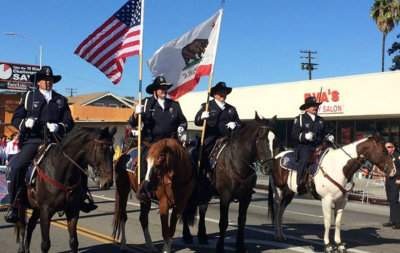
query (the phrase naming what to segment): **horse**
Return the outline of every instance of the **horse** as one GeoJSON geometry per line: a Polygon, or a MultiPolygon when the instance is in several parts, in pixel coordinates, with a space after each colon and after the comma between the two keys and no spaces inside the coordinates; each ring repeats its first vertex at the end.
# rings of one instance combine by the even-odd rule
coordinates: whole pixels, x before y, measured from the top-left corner
{"type": "Polygon", "coordinates": [[[30,244],[33,232],[39,218],[42,236],[41,249],[42,252],[48,252],[50,248],[50,240],[49,233],[51,218],[57,212],[65,212],[67,218],[68,230],[70,238],[69,243],[72,252],[78,252],[77,224],[79,219],[80,205],[84,198],[86,193],[87,168],[89,164],[93,169],[98,178],[98,182],[100,189],[107,189],[111,187],[113,183],[113,136],[116,130],[114,127],[111,131],[108,127],[102,129],[94,128],[84,128],[74,127],[59,143],[49,144],[47,151],[44,156],[39,154],[35,157],[36,173],[34,184],[27,184],[26,193],[18,208],[19,219],[15,226],[16,230],[17,240],[19,247],[18,252],[30,252],[30,244]],[[29,207],[33,209],[31,216],[26,225],[26,211],[29,207]],[[36,162],[38,156],[42,156],[40,160],[36,162]]]}
{"type": "MultiPolygon", "coordinates": [[[[167,253],[171,252],[172,241],[178,219],[184,211],[187,203],[192,193],[196,177],[188,154],[179,142],[172,138],[166,138],[153,143],[150,147],[147,156],[147,169],[152,171],[150,181],[155,186],[155,199],[158,200],[160,216],[161,220],[162,234],[164,242],[163,247],[163,252],[167,253]],[[172,209],[170,220],[168,222],[170,209],[172,209]]],[[[116,192],[115,193],[115,209],[113,223],[113,231],[112,235],[114,239],[121,238],[121,249],[126,249],[126,241],[125,226],[127,219],[126,205],[129,193],[132,189],[137,194],[140,188],[136,171],[127,171],[126,165],[130,158],[126,152],[117,161],[114,167],[115,171],[116,192]]],[[[140,199],[140,220],[147,248],[152,252],[159,252],[154,246],[148,228],[148,216],[151,206],[151,200],[140,199]]],[[[191,220],[194,220],[195,210],[191,214],[191,220]]]]}
{"type": "MultiPolygon", "coordinates": [[[[322,202],[322,207],[324,219],[324,242],[325,252],[346,252],[346,245],[341,240],[341,220],[344,208],[347,202],[348,196],[354,185],[352,181],[353,175],[362,165],[365,161],[369,161],[375,165],[387,174],[394,174],[395,168],[391,157],[387,152],[385,148],[383,139],[377,136],[371,136],[351,143],[342,147],[334,149],[330,147],[322,154],[319,160],[317,170],[313,176],[313,181],[315,185],[316,198],[320,198],[322,202]],[[335,244],[329,242],[329,230],[331,225],[332,207],[334,207],[335,223],[335,233],[334,238],[335,244]]],[[[296,175],[296,171],[287,169],[283,167],[281,162],[285,162],[286,156],[294,151],[284,151],[277,155],[272,171],[269,177],[269,185],[268,204],[275,230],[275,239],[281,241],[286,239],[282,230],[282,219],[285,209],[290,203],[297,192],[296,175]]]]}
{"type": "MultiPolygon", "coordinates": [[[[217,158],[213,178],[211,183],[220,199],[220,205],[219,236],[216,247],[216,253],[224,252],[224,244],[225,234],[228,224],[228,216],[230,203],[235,200],[239,202],[238,227],[236,238],[236,252],[246,252],[246,248],[244,242],[244,231],[246,220],[247,210],[251,201],[254,187],[255,187],[257,178],[255,168],[257,163],[264,170],[272,169],[273,155],[277,146],[277,139],[274,132],[276,117],[269,121],[261,118],[256,114],[255,119],[244,123],[242,127],[228,139],[226,144],[217,158]]],[[[205,224],[205,218],[208,202],[212,196],[206,188],[198,186],[200,188],[197,192],[200,194],[208,194],[206,203],[200,203],[199,208],[198,237],[198,241],[202,244],[208,244],[208,239],[205,224]]],[[[186,243],[191,243],[193,239],[187,222],[185,217],[183,217],[183,238],[186,243]]],[[[204,200],[204,195],[196,198],[204,200]]],[[[198,179],[199,184],[205,181],[198,179]]]]}

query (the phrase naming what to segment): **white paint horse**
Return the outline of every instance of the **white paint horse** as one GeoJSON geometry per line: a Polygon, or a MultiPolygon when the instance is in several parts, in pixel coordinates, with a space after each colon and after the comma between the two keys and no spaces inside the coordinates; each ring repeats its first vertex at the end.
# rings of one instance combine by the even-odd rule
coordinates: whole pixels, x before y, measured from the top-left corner
{"type": "MultiPolygon", "coordinates": [[[[361,166],[363,162],[367,160],[374,164],[387,175],[394,175],[395,171],[395,167],[391,157],[387,152],[384,146],[384,141],[377,137],[369,137],[357,141],[337,149],[329,148],[326,151],[321,157],[317,170],[313,177],[316,193],[321,197],[325,229],[324,236],[325,252],[346,252],[346,245],[342,243],[340,234],[342,213],[348,198],[348,194],[354,185],[352,178],[354,174],[361,166]],[[329,242],[329,231],[331,223],[332,209],[334,209],[335,221],[335,233],[334,238],[335,244],[329,242]]],[[[269,186],[269,199],[268,197],[269,208],[272,212],[272,218],[275,228],[275,240],[285,240],[282,228],[282,217],[286,207],[291,201],[297,191],[296,176],[296,171],[287,169],[282,166],[281,162],[288,153],[294,151],[286,151],[277,155],[271,172],[269,186]]]]}

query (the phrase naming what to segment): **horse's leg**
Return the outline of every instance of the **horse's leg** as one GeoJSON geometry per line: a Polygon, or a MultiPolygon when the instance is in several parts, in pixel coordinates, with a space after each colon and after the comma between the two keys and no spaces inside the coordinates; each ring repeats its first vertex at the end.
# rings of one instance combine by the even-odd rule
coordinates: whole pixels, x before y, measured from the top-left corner
{"type": "Polygon", "coordinates": [[[50,212],[48,206],[42,206],[40,210],[40,223],[42,239],[41,244],[41,249],[43,253],[47,253],[49,251],[51,244],[49,235],[50,225],[50,221],[53,213],[50,212]]]}
{"type": "Polygon", "coordinates": [[[78,252],[78,246],[79,244],[77,234],[77,225],[79,217],[79,210],[78,212],[72,211],[74,212],[69,212],[67,211],[66,213],[68,228],[70,239],[69,243],[71,251],[75,253],[78,252]]]}
{"type": "Polygon", "coordinates": [[[335,224],[335,233],[334,238],[336,245],[337,251],[340,253],[346,253],[347,251],[345,243],[342,243],[341,240],[341,221],[343,213],[344,208],[347,202],[347,198],[345,197],[343,197],[343,198],[337,201],[335,205],[335,211],[336,215],[335,224]]]}
{"type": "Polygon", "coordinates": [[[206,231],[205,218],[208,207],[208,203],[206,203],[199,206],[199,211],[198,236],[198,242],[201,244],[208,244],[208,236],[206,231]]]}
{"type": "Polygon", "coordinates": [[[332,200],[331,198],[326,196],[327,197],[322,198],[322,208],[324,219],[324,238],[325,252],[327,253],[334,252],[335,250],[334,246],[330,244],[329,235],[331,223],[332,215],[332,200]]]}
{"type": "Polygon", "coordinates": [[[274,204],[273,202],[274,216],[275,236],[275,240],[279,241],[283,241],[286,240],[286,239],[283,232],[282,226],[282,222],[283,214],[285,209],[284,200],[286,198],[285,193],[285,191],[281,189],[274,185],[273,180],[269,181],[272,182],[273,198],[274,204]]]}
{"type": "Polygon", "coordinates": [[[251,195],[250,195],[245,199],[241,199],[239,202],[239,207],[238,224],[238,228],[236,242],[236,252],[246,252],[246,248],[244,244],[244,232],[246,221],[247,210],[251,200],[251,195]]]}
{"type": "Polygon", "coordinates": [[[228,226],[229,207],[230,203],[230,198],[229,194],[221,194],[220,199],[220,210],[219,233],[219,237],[217,242],[216,251],[216,252],[220,253],[224,252],[224,243],[225,233],[228,226]]]}
{"type": "Polygon", "coordinates": [[[150,201],[146,201],[144,202],[140,202],[140,217],[139,217],[142,228],[143,231],[146,244],[146,245],[150,252],[158,252],[158,251],[153,244],[150,233],[149,234],[148,221],[148,215],[150,210],[151,204],[151,202],[150,201]]]}
{"type": "Polygon", "coordinates": [[[281,239],[284,240],[286,240],[285,234],[283,233],[282,224],[283,219],[283,215],[287,207],[291,202],[295,194],[294,192],[287,188],[284,189],[286,190],[282,190],[282,198],[281,200],[279,212],[277,214],[278,217],[277,218],[279,223],[281,239]]]}
{"type": "Polygon", "coordinates": [[[193,243],[193,239],[189,226],[187,219],[187,218],[184,214],[182,218],[183,228],[182,235],[183,241],[187,244],[191,244],[193,243]]]}
{"type": "Polygon", "coordinates": [[[170,228],[168,223],[169,215],[169,211],[168,200],[165,198],[161,198],[159,201],[159,208],[162,231],[162,235],[164,240],[163,250],[161,251],[164,253],[170,253],[171,251],[172,239],[170,235],[170,228]]]}
{"type": "Polygon", "coordinates": [[[26,234],[24,242],[25,252],[29,252],[30,245],[33,232],[36,226],[40,214],[38,209],[33,209],[33,211],[31,216],[29,219],[26,229],[26,234]]]}
{"type": "Polygon", "coordinates": [[[126,211],[129,193],[131,189],[130,184],[131,186],[128,175],[125,171],[122,171],[126,173],[121,173],[119,169],[116,173],[116,177],[115,182],[116,182],[115,201],[115,205],[113,223],[113,238],[116,239],[120,236],[121,240],[120,241],[120,251],[127,250],[126,241],[126,235],[125,226],[127,219],[127,213],[126,211]]]}

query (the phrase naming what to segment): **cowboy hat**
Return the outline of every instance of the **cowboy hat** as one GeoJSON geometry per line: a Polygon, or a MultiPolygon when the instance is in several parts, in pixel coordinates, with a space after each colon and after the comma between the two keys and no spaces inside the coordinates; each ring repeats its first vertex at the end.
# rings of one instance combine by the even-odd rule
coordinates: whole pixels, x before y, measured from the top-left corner
{"type": "Polygon", "coordinates": [[[43,66],[39,71],[34,74],[30,76],[30,81],[36,84],[37,81],[41,80],[45,80],[52,79],[54,84],[61,80],[61,76],[59,75],[54,75],[50,66],[43,66]]]}
{"type": "Polygon", "coordinates": [[[226,83],[224,82],[218,82],[215,86],[211,88],[210,95],[213,96],[219,91],[226,91],[226,95],[227,94],[231,93],[232,89],[231,87],[226,86],[226,83]]]}
{"type": "Polygon", "coordinates": [[[313,107],[317,107],[323,103],[321,102],[317,102],[316,98],[314,96],[310,96],[305,99],[305,103],[298,108],[301,110],[306,110],[308,108],[313,107]]]}
{"type": "Polygon", "coordinates": [[[165,77],[161,76],[157,76],[151,84],[146,87],[146,92],[150,94],[153,94],[154,91],[158,89],[162,89],[167,90],[173,86],[172,84],[166,81],[165,77]]]}

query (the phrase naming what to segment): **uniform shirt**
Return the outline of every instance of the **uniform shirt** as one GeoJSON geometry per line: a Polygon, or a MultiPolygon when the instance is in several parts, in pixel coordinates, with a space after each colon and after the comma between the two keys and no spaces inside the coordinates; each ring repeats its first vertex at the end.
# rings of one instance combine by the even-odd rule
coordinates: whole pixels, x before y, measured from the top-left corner
{"type": "Polygon", "coordinates": [[[315,148],[321,144],[326,134],[325,125],[323,118],[315,114],[315,118],[314,121],[308,113],[304,113],[297,116],[294,120],[291,135],[294,144],[299,145],[304,145],[311,146],[315,148]],[[311,142],[305,138],[305,133],[310,132],[314,133],[314,138],[311,142]]]}
{"type": "MultiPolygon", "coordinates": [[[[142,115],[143,127],[142,132],[144,140],[150,142],[154,142],[164,138],[175,138],[177,135],[177,127],[182,126],[185,130],[187,127],[187,121],[184,115],[178,102],[176,102],[170,99],[166,98],[164,102],[164,108],[162,108],[154,96],[146,98],[142,101],[142,105],[144,105],[144,111],[142,115]]],[[[129,120],[129,124],[133,127],[137,127],[138,122],[138,118],[134,115],[132,115],[129,120]]]]}
{"type": "Polygon", "coordinates": [[[71,130],[74,125],[67,99],[59,93],[52,91],[51,98],[48,103],[42,93],[37,90],[29,91],[25,93],[12,118],[12,123],[20,132],[20,140],[23,142],[41,142],[44,138],[44,134],[46,126],[46,123],[56,123],[60,126],[57,131],[57,136],[62,136],[71,130]],[[29,118],[35,119],[35,123],[32,129],[26,128],[25,125],[25,120],[29,118]]]}
{"type": "MultiPolygon", "coordinates": [[[[230,105],[227,102],[222,110],[218,105],[214,99],[209,102],[209,118],[207,118],[206,123],[205,138],[210,141],[214,141],[218,138],[225,136],[230,136],[230,130],[225,126],[229,122],[234,122],[238,125],[235,127],[239,128],[241,124],[238,114],[234,106],[230,105]]],[[[205,110],[205,102],[201,107],[201,108],[197,113],[195,117],[195,124],[198,126],[203,126],[203,120],[201,119],[201,115],[205,110]]]]}

